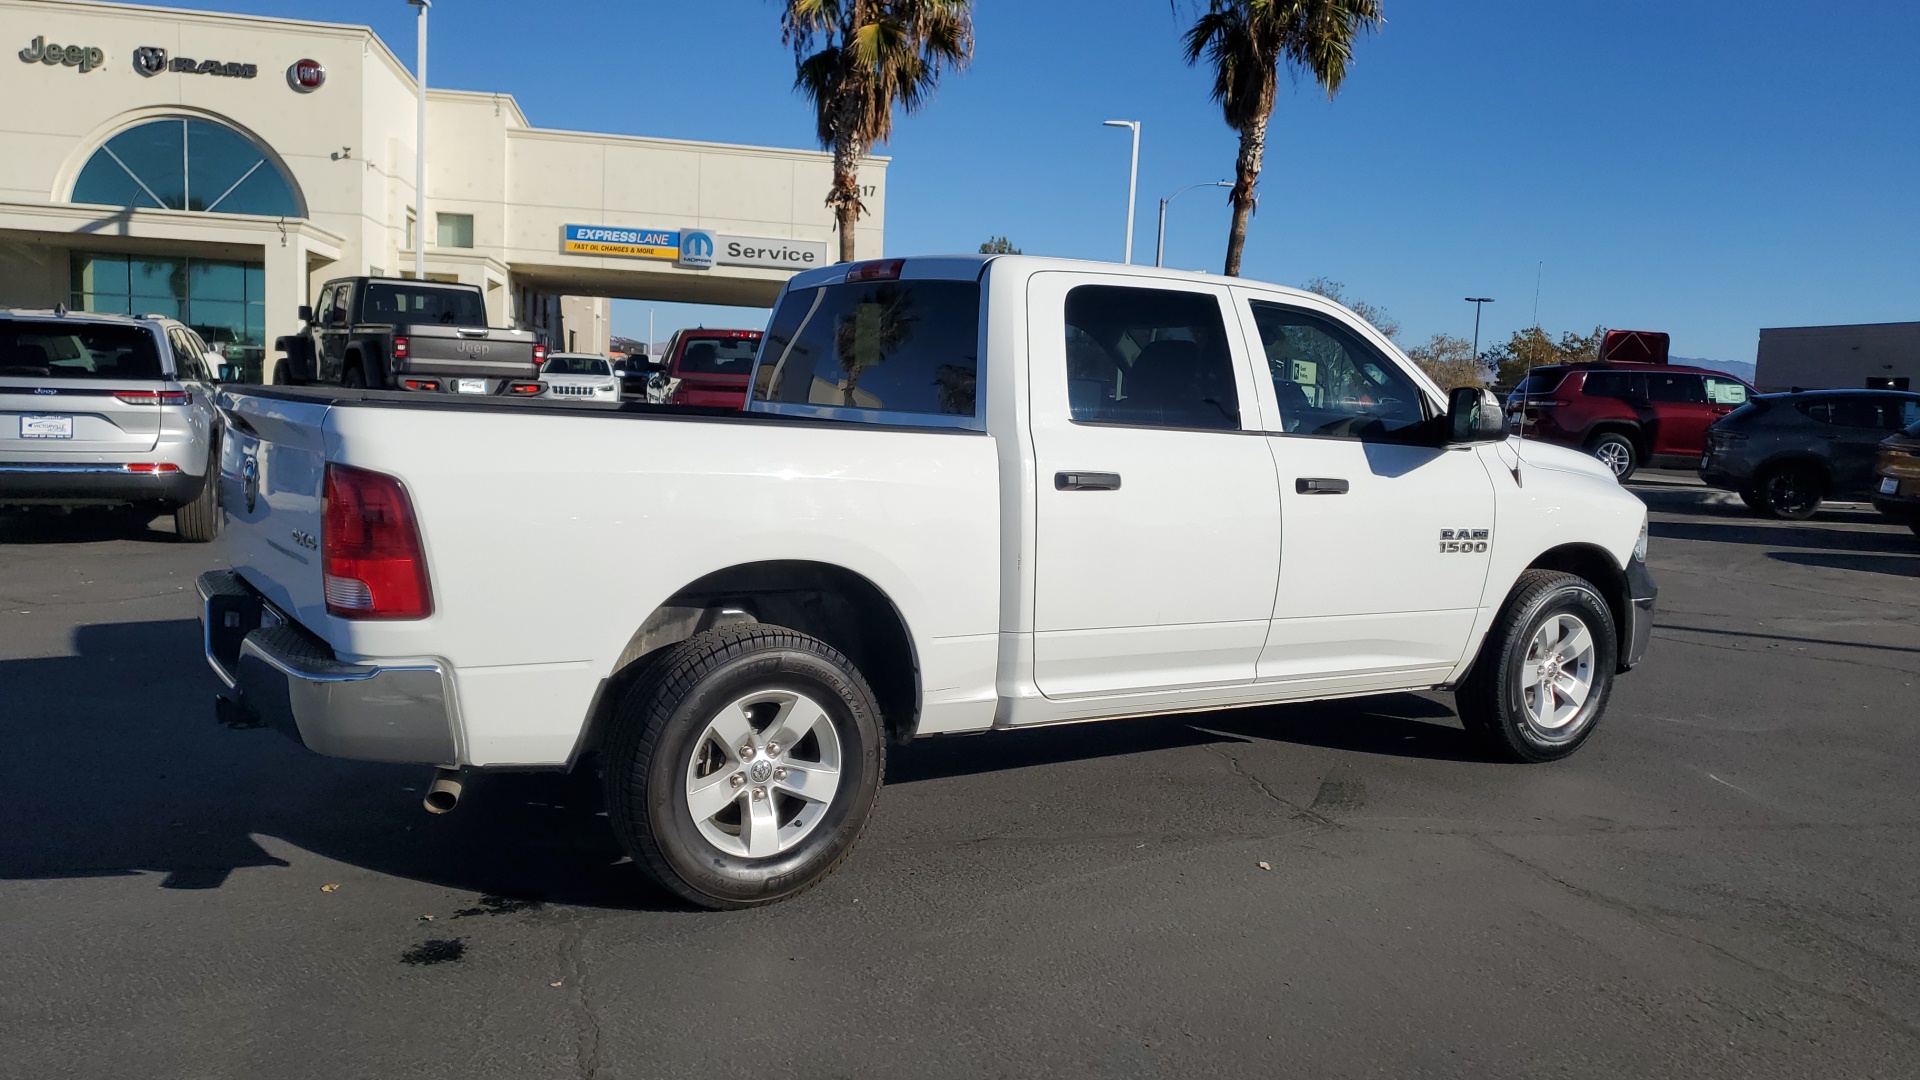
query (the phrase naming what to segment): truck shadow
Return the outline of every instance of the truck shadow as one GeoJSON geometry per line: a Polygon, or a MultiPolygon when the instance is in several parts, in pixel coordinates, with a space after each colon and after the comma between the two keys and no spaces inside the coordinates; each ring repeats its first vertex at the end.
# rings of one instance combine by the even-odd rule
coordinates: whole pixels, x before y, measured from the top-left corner
{"type": "MultiPolygon", "coordinates": [[[[269,730],[229,731],[216,725],[210,703],[218,684],[203,662],[197,621],[86,625],[74,632],[74,656],[0,660],[0,854],[0,880],[156,875],[162,889],[219,889],[236,870],[289,866],[290,847],[375,872],[497,898],[619,909],[684,909],[625,860],[599,807],[598,782],[591,775],[485,774],[473,779],[457,813],[435,817],[420,809],[429,769],[323,759],[269,730]]],[[[1360,752],[1459,760],[1475,756],[1446,705],[1419,695],[1377,698],[1197,714],[923,741],[893,752],[888,783],[899,784],[1236,740],[1271,739],[1360,752]]]]}
{"type": "Polygon", "coordinates": [[[0,510],[0,545],[21,544],[78,544],[130,540],[153,543],[182,543],[176,534],[156,526],[172,519],[141,514],[130,509],[82,508],[70,512],[34,508],[0,510]]]}

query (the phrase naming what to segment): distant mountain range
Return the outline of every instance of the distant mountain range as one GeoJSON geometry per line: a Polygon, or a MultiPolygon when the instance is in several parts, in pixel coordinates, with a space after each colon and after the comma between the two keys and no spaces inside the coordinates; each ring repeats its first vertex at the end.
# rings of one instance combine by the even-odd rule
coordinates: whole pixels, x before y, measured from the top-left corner
{"type": "Polygon", "coordinates": [[[1750,384],[1754,382],[1756,365],[1750,362],[1720,361],[1701,358],[1691,358],[1679,356],[1670,356],[1670,363],[1704,368],[1727,373],[1735,376],[1750,384]]]}

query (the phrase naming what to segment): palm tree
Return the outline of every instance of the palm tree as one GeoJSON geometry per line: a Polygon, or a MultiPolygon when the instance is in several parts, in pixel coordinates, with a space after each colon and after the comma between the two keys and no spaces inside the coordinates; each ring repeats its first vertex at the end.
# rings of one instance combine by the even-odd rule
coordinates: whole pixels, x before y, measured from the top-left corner
{"type": "Polygon", "coordinates": [[[890,138],[895,104],[912,114],[930,100],[943,68],[964,69],[971,58],[974,40],[969,0],[783,0],[782,40],[795,49],[797,87],[815,107],[819,142],[833,151],[833,182],[825,203],[835,212],[842,262],[853,261],[855,224],[863,209],[858,188],[858,162],[874,145],[890,138]]]}
{"type": "Polygon", "coordinates": [[[1213,99],[1221,104],[1226,122],[1240,134],[1236,181],[1229,195],[1233,210],[1224,273],[1239,274],[1248,221],[1257,201],[1255,190],[1262,164],[1267,126],[1276,100],[1278,72],[1281,64],[1311,75],[1332,100],[1344,80],[1356,36],[1383,25],[1382,0],[1210,0],[1206,10],[1184,36],[1185,59],[1192,66],[1204,56],[1214,68],[1213,99]]]}

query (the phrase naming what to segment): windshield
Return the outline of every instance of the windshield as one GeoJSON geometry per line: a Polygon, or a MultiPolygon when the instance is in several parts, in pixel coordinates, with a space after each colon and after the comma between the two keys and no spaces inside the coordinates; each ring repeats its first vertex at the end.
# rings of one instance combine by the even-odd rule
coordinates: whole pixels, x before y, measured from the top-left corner
{"type": "Polygon", "coordinates": [[[750,374],[759,345],[759,334],[751,337],[723,338],[691,338],[685,344],[677,367],[680,374],[705,374],[746,376],[750,374]]]}
{"type": "Polygon", "coordinates": [[[605,357],[591,356],[557,355],[548,359],[542,373],[549,375],[567,375],[606,376],[610,374],[610,367],[605,357]]]}
{"type": "Polygon", "coordinates": [[[161,379],[161,360],[152,334],[139,326],[77,323],[58,320],[28,320],[0,319],[0,376],[117,379],[161,379]]]}
{"type": "Polygon", "coordinates": [[[487,327],[488,321],[478,292],[459,288],[440,288],[375,282],[367,286],[362,311],[362,321],[373,323],[431,323],[475,327],[487,327]]]}

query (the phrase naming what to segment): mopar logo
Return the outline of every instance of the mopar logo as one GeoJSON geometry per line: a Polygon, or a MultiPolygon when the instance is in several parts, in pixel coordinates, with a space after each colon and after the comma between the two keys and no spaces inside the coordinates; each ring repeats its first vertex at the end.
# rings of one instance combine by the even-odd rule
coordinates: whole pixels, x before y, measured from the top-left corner
{"type": "Polygon", "coordinates": [[[479,357],[487,355],[491,349],[490,344],[485,342],[471,342],[463,341],[456,343],[457,350],[470,356],[479,357]]]}
{"type": "Polygon", "coordinates": [[[677,261],[678,265],[686,268],[709,269],[715,265],[715,238],[711,232],[699,230],[683,230],[680,235],[679,255],[677,261]]]}

